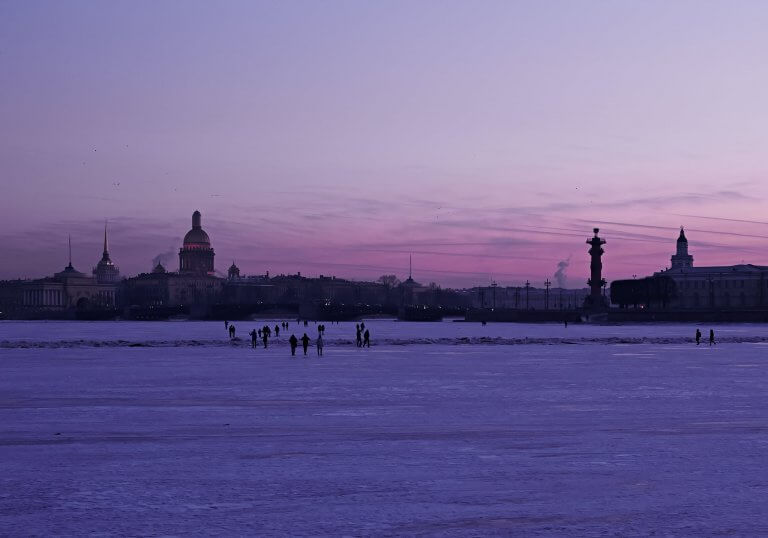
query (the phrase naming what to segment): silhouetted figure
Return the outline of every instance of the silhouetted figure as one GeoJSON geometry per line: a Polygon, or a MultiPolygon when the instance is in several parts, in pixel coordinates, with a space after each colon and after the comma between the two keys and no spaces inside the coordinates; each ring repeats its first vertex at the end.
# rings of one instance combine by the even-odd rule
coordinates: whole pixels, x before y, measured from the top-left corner
{"type": "Polygon", "coordinates": [[[699,329],[697,327],[695,335],[696,344],[700,346],[700,342],[702,335],[699,329]]]}
{"type": "Polygon", "coordinates": [[[357,347],[362,347],[362,332],[359,326],[359,324],[356,329],[356,343],[357,347]]]}
{"type": "Polygon", "coordinates": [[[298,340],[293,333],[289,339],[289,342],[291,350],[291,355],[295,357],[295,352],[298,344],[298,340]]]}
{"type": "Polygon", "coordinates": [[[323,351],[324,343],[322,335],[318,335],[316,342],[317,352],[318,357],[323,355],[323,351]]]}
{"type": "Polygon", "coordinates": [[[252,347],[252,348],[256,348],[258,339],[257,336],[257,331],[254,329],[249,333],[251,337],[252,347]]]}
{"type": "Polygon", "coordinates": [[[279,329],[278,325],[275,325],[275,336],[278,337],[279,337],[280,327],[279,329]]]}
{"type": "Polygon", "coordinates": [[[481,323],[482,326],[486,326],[487,324],[487,323],[484,319],[481,323]]]}
{"type": "Polygon", "coordinates": [[[566,320],[568,319],[564,320],[564,327],[567,328],[568,326],[568,320],[566,320]]]}
{"type": "Polygon", "coordinates": [[[229,335],[231,339],[234,339],[235,337],[235,327],[234,325],[230,325],[229,328],[229,335]]]}
{"type": "Polygon", "coordinates": [[[715,338],[714,330],[710,329],[709,336],[709,346],[716,345],[715,338]]]}
{"type": "Polygon", "coordinates": [[[304,354],[306,357],[307,353],[310,340],[306,333],[305,332],[302,338],[301,338],[303,349],[304,354]]]}
{"type": "Polygon", "coordinates": [[[364,338],[362,346],[370,348],[370,335],[369,330],[366,329],[364,333],[364,338]]]}
{"type": "Polygon", "coordinates": [[[258,329],[258,335],[260,339],[262,335],[262,329],[258,329]]]}
{"type": "Polygon", "coordinates": [[[304,327],[307,327],[308,325],[308,320],[304,320],[303,325],[304,323],[304,327]]]}
{"type": "Polygon", "coordinates": [[[227,330],[229,325],[229,323],[226,319],[224,322],[225,326],[225,330],[227,330]]]}
{"type": "Polygon", "coordinates": [[[361,322],[360,326],[361,330],[365,330],[365,323],[363,322],[361,322]]]}
{"type": "Polygon", "coordinates": [[[264,332],[262,332],[262,340],[264,349],[267,349],[268,345],[268,335],[264,332]]]}

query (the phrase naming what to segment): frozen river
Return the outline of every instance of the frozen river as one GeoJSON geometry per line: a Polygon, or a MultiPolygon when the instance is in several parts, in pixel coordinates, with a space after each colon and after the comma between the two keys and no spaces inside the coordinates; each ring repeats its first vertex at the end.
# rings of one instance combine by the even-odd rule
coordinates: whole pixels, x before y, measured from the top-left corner
{"type": "MultiPolygon", "coordinates": [[[[585,326],[442,323],[421,323],[369,322],[374,346],[361,351],[348,343],[354,336],[354,324],[327,325],[325,358],[290,358],[284,340],[266,350],[226,342],[223,323],[126,323],[1,322],[0,336],[0,535],[202,535],[576,535],[768,535],[765,505],[768,492],[768,327],[763,325],[712,325],[721,343],[712,348],[689,343],[696,325],[585,326]]],[[[236,323],[240,337],[262,323],[236,323]]]]}

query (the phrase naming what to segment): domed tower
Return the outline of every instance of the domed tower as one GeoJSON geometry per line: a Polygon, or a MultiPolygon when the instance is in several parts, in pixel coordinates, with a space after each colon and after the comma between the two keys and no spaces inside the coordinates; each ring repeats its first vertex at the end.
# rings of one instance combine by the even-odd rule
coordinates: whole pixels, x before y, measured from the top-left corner
{"type": "Polygon", "coordinates": [[[231,281],[240,277],[240,271],[233,261],[232,265],[229,267],[228,272],[228,277],[231,281]]]}
{"type": "Polygon", "coordinates": [[[103,254],[101,259],[92,271],[98,283],[117,283],[120,277],[119,270],[111,260],[108,249],[107,226],[105,222],[104,237],[103,254]]]}
{"type": "Polygon", "coordinates": [[[688,242],[686,236],[685,236],[683,227],[681,226],[676,248],[676,254],[671,256],[671,269],[680,269],[693,267],[693,256],[688,254],[688,242]]]}
{"type": "Polygon", "coordinates": [[[192,216],[192,229],[185,235],[183,245],[179,252],[179,272],[183,274],[214,275],[214,252],[208,234],[201,228],[201,212],[195,211],[192,216]]]}
{"type": "Polygon", "coordinates": [[[67,266],[61,271],[55,274],[54,276],[61,279],[72,278],[87,278],[87,275],[78,271],[73,267],[72,260],[72,254],[71,237],[68,237],[69,258],[69,262],[67,266]]]}

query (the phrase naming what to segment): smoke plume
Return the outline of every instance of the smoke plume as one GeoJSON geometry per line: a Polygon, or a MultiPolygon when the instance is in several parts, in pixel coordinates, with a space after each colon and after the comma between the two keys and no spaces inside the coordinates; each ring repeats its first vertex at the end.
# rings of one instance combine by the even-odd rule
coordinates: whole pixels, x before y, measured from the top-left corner
{"type": "Polygon", "coordinates": [[[168,263],[172,261],[177,251],[173,248],[157,255],[152,259],[152,270],[160,263],[162,263],[164,267],[168,268],[168,263]]]}
{"type": "Polygon", "coordinates": [[[565,288],[567,283],[567,269],[570,263],[570,256],[565,260],[558,262],[556,272],[554,273],[554,277],[557,283],[557,287],[561,288],[565,288]]]}

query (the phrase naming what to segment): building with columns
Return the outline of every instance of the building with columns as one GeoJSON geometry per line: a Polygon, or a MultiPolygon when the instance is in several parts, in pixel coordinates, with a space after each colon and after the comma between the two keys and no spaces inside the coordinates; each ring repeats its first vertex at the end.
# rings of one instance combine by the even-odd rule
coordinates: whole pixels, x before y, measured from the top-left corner
{"type": "Polygon", "coordinates": [[[108,250],[106,232],[105,228],[104,247],[101,260],[94,269],[92,275],[80,272],[73,266],[70,246],[69,263],[65,268],[52,276],[39,279],[7,281],[0,284],[0,309],[6,315],[32,317],[55,317],[62,316],[71,311],[111,310],[116,308],[120,275],[117,268],[111,260],[108,250]]]}
{"type": "Polygon", "coordinates": [[[184,238],[183,245],[179,252],[179,273],[193,275],[214,275],[214,253],[209,236],[203,229],[201,225],[201,212],[195,211],[192,216],[192,227],[187,233],[184,238]]]}
{"type": "Polygon", "coordinates": [[[118,269],[112,261],[109,254],[108,247],[107,227],[105,222],[103,250],[102,257],[92,272],[94,276],[99,284],[114,284],[120,281],[120,274],[118,269]]]}
{"type": "Polygon", "coordinates": [[[677,289],[676,297],[670,304],[670,308],[695,309],[740,309],[763,308],[768,307],[768,266],[760,266],[749,264],[742,264],[726,266],[717,266],[695,267],[693,261],[693,256],[688,253],[688,241],[682,227],[676,245],[676,252],[671,258],[671,264],[669,268],[655,273],[654,276],[667,276],[673,279],[677,289]]]}
{"type": "Polygon", "coordinates": [[[179,252],[179,272],[169,272],[160,263],[149,273],[143,273],[125,280],[122,286],[121,301],[123,305],[130,308],[135,306],[161,308],[203,309],[220,301],[224,279],[215,276],[214,261],[214,252],[210,238],[201,225],[201,211],[194,211],[192,218],[192,227],[186,234],[179,252]]]}

